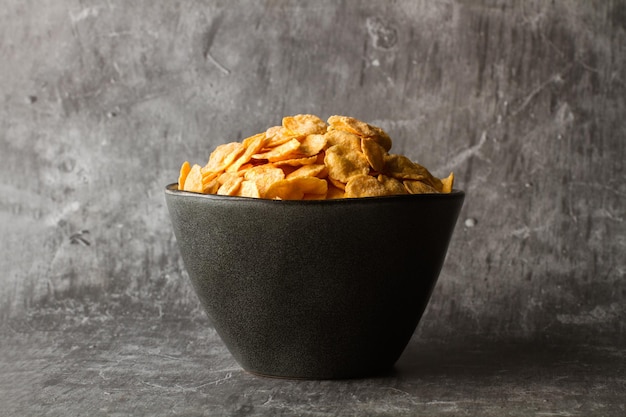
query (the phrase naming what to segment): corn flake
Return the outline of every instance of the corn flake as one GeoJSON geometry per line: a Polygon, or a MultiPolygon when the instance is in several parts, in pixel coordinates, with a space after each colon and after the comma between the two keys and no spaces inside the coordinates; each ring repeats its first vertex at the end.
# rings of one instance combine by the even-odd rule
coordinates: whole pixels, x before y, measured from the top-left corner
{"type": "Polygon", "coordinates": [[[350,178],[345,187],[345,196],[348,198],[371,197],[388,195],[385,186],[375,177],[368,175],[357,175],[350,178]]]}
{"type": "Polygon", "coordinates": [[[369,173],[370,167],[367,159],[361,152],[354,152],[349,148],[340,145],[336,145],[326,149],[325,163],[328,168],[328,173],[329,177],[344,183],[347,183],[350,178],[356,175],[365,175],[369,173]]]}
{"type": "Polygon", "coordinates": [[[283,117],[281,126],[273,126],[240,142],[225,143],[216,147],[203,167],[185,161],[180,168],[178,179],[178,189],[198,193],[287,200],[308,200],[371,197],[412,193],[450,193],[454,184],[454,173],[442,179],[436,177],[423,166],[402,155],[389,154],[392,143],[391,138],[383,129],[352,117],[335,115],[328,118],[327,123],[317,116],[308,114],[283,117]]]}
{"type": "Polygon", "coordinates": [[[183,191],[184,187],[185,181],[191,169],[191,166],[189,162],[185,161],[182,165],[180,169],[178,183],[178,189],[183,191]]]}
{"type": "Polygon", "coordinates": [[[317,116],[309,114],[300,114],[293,116],[288,116],[283,118],[282,123],[283,127],[294,133],[303,136],[314,134],[321,134],[325,133],[327,126],[325,122],[317,116]]]}

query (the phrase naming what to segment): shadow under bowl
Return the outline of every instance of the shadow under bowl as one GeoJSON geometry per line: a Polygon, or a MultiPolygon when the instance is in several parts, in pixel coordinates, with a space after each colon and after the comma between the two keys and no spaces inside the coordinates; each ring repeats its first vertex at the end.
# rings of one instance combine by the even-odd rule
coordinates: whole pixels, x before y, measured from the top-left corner
{"type": "Polygon", "coordinates": [[[177,190],[176,183],[166,186],[165,196],[178,246],[193,286],[214,327],[229,351],[244,370],[261,375],[286,378],[329,379],[373,376],[390,370],[405,349],[427,305],[444,261],[449,243],[464,199],[464,192],[456,190],[449,194],[431,194],[331,200],[285,201],[196,194],[177,190]]]}

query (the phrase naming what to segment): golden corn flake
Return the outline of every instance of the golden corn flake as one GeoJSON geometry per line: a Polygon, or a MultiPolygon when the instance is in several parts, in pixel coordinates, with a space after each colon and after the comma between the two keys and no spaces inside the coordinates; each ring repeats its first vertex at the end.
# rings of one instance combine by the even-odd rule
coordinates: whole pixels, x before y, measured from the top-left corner
{"type": "Polygon", "coordinates": [[[249,180],[243,180],[240,185],[238,194],[237,195],[246,197],[259,198],[261,197],[259,190],[255,181],[249,180]]]}
{"type": "Polygon", "coordinates": [[[269,199],[290,200],[302,200],[304,196],[304,192],[300,189],[292,182],[288,180],[280,180],[280,181],[273,183],[269,188],[265,194],[265,198],[269,199]]]}
{"type": "Polygon", "coordinates": [[[185,181],[191,169],[191,166],[189,162],[185,161],[182,165],[180,169],[178,183],[178,189],[183,191],[184,187],[185,181]]]}
{"type": "Polygon", "coordinates": [[[260,195],[263,199],[265,195],[272,184],[285,178],[285,175],[283,170],[271,164],[265,164],[263,165],[259,165],[247,171],[244,175],[245,180],[250,180],[256,183],[260,195]]]}
{"type": "Polygon", "coordinates": [[[331,128],[334,129],[348,132],[360,136],[365,137],[372,136],[374,133],[370,128],[369,124],[352,117],[334,115],[334,116],[329,117],[328,122],[331,128]]]}
{"type": "Polygon", "coordinates": [[[222,171],[207,171],[204,167],[200,169],[202,174],[203,183],[206,183],[218,177],[222,174],[222,171]]]}
{"type": "Polygon", "coordinates": [[[362,153],[352,151],[351,148],[347,148],[340,145],[335,145],[326,150],[325,160],[325,164],[328,168],[328,176],[343,183],[347,183],[350,178],[356,175],[365,175],[369,173],[370,167],[368,160],[362,153]]]}
{"type": "Polygon", "coordinates": [[[394,178],[390,177],[380,174],[377,178],[379,182],[383,185],[386,191],[385,195],[389,195],[408,194],[408,191],[402,182],[394,178]]]}
{"type": "Polygon", "coordinates": [[[237,194],[243,181],[243,177],[235,176],[233,177],[228,177],[224,183],[218,188],[216,194],[221,195],[230,195],[232,196],[237,194]]]}
{"type": "Polygon", "coordinates": [[[327,179],[329,183],[329,188],[331,185],[341,190],[345,191],[346,184],[337,180],[335,180],[329,177],[327,177],[327,179]]]}
{"type": "Polygon", "coordinates": [[[218,172],[226,169],[244,150],[244,144],[236,142],[232,142],[227,144],[219,145],[211,154],[208,163],[203,167],[207,171],[218,172]]]}
{"type": "Polygon", "coordinates": [[[259,160],[264,159],[268,160],[269,162],[273,162],[292,158],[295,155],[301,144],[299,140],[295,138],[288,141],[277,146],[266,152],[258,154],[252,155],[252,158],[259,160]]]}
{"type": "Polygon", "coordinates": [[[338,188],[333,185],[329,181],[326,197],[326,199],[339,199],[346,198],[344,189],[338,188]]]}
{"type": "Polygon", "coordinates": [[[455,174],[451,173],[450,174],[447,178],[443,179],[441,179],[442,184],[442,188],[441,192],[444,193],[448,193],[452,192],[453,185],[454,181],[454,175],[455,174]]]}
{"type": "Polygon", "coordinates": [[[326,132],[327,126],[325,122],[317,116],[308,114],[299,114],[299,115],[284,117],[282,121],[283,127],[296,134],[303,136],[314,134],[322,134],[326,132]]]}
{"type": "Polygon", "coordinates": [[[295,178],[282,180],[275,183],[269,188],[266,194],[266,198],[272,199],[291,200],[300,200],[304,198],[305,194],[326,195],[328,184],[325,180],[314,177],[299,177],[295,178]]]}
{"type": "Polygon", "coordinates": [[[321,152],[326,146],[327,142],[324,134],[310,134],[305,137],[300,144],[300,146],[298,149],[298,153],[303,156],[315,156],[321,152]]]}
{"type": "Polygon", "coordinates": [[[292,139],[297,138],[296,134],[281,126],[275,126],[267,129],[265,133],[267,140],[265,144],[266,148],[270,149],[287,142],[292,139]]]}
{"type": "Polygon", "coordinates": [[[203,192],[203,186],[202,177],[201,166],[197,164],[194,164],[189,171],[184,182],[183,190],[192,192],[201,193],[203,192]]]}
{"type": "Polygon", "coordinates": [[[205,182],[203,178],[203,193],[206,194],[216,194],[220,186],[220,184],[217,178],[214,178],[210,180],[205,182]]]}
{"type": "Polygon", "coordinates": [[[249,162],[252,156],[260,151],[263,147],[265,143],[266,139],[265,133],[261,133],[244,140],[243,145],[245,150],[241,156],[229,166],[226,170],[229,172],[235,172],[239,170],[241,166],[249,162]]]}
{"type": "Polygon", "coordinates": [[[236,172],[222,172],[217,178],[219,184],[222,185],[228,182],[233,181],[241,176],[236,172]]]}
{"type": "Polygon", "coordinates": [[[280,161],[276,161],[273,163],[277,166],[285,167],[286,166],[296,167],[313,164],[317,162],[317,156],[313,154],[313,156],[297,158],[281,160],[280,161]]]}
{"type": "Polygon", "coordinates": [[[362,152],[367,159],[370,165],[374,171],[382,172],[385,166],[385,156],[387,155],[387,151],[379,144],[371,138],[363,138],[361,142],[361,148],[362,152]]]}
{"type": "Polygon", "coordinates": [[[405,180],[403,182],[406,189],[412,194],[435,193],[439,192],[435,188],[428,184],[422,181],[416,180],[405,180]]]}
{"type": "Polygon", "coordinates": [[[383,147],[387,151],[391,150],[392,145],[392,141],[388,134],[380,128],[376,126],[369,125],[370,129],[374,133],[369,137],[383,147]]]}
{"type": "Polygon", "coordinates": [[[315,115],[300,114],[284,117],[280,126],[273,126],[240,142],[232,142],[217,146],[204,167],[185,161],[179,170],[178,189],[198,193],[289,200],[308,200],[353,198],[422,193],[450,193],[454,184],[454,173],[443,179],[435,177],[424,167],[401,155],[389,154],[392,143],[391,138],[383,129],[352,117],[342,116],[332,116],[325,122],[315,115]]]}
{"type": "Polygon", "coordinates": [[[315,177],[299,177],[286,180],[295,183],[305,194],[320,195],[325,195],[327,191],[328,187],[328,182],[322,179],[315,177]]]}
{"type": "Polygon", "coordinates": [[[326,170],[326,166],[323,164],[312,164],[308,165],[304,165],[288,174],[286,177],[288,179],[303,177],[318,177],[322,178],[321,174],[326,170]]]}
{"type": "Polygon", "coordinates": [[[336,145],[341,145],[345,147],[351,148],[357,151],[361,151],[361,138],[355,134],[339,130],[329,130],[325,135],[327,142],[327,146],[330,147],[336,145]]]}
{"type": "Polygon", "coordinates": [[[364,174],[351,177],[347,183],[345,189],[345,195],[347,198],[370,197],[387,195],[386,190],[383,184],[379,182],[377,178],[369,175],[362,175],[364,174]]]}
{"type": "Polygon", "coordinates": [[[401,155],[392,154],[385,157],[385,163],[384,172],[395,178],[400,179],[423,180],[427,178],[427,172],[424,167],[413,162],[408,157],[401,155]]]}

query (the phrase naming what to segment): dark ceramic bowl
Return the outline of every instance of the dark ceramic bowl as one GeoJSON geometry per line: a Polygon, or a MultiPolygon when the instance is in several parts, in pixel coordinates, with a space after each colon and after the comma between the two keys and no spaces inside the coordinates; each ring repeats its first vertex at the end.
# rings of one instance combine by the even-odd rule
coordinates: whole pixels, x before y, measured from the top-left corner
{"type": "Polygon", "coordinates": [[[402,353],[418,324],[440,272],[464,197],[462,190],[446,194],[414,195],[332,200],[284,201],[195,194],[178,190],[175,183],[166,188],[165,195],[175,234],[185,265],[196,292],[212,323],[233,357],[246,371],[267,376],[318,379],[349,378],[371,376],[390,370],[402,353]]]}

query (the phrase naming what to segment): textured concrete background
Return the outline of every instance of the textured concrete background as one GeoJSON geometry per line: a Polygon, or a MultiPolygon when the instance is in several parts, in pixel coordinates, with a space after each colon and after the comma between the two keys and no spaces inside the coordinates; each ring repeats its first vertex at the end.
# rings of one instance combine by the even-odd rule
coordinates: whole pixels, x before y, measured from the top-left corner
{"type": "Polygon", "coordinates": [[[231,415],[282,416],[411,416],[625,416],[626,296],[625,272],[626,0],[561,0],[235,1],[3,0],[0,19],[0,415],[21,416],[231,415]],[[164,204],[163,186],[175,181],[182,160],[203,163],[216,145],[248,136],[280,122],[284,114],[352,115],[385,128],[394,140],[393,150],[421,162],[441,177],[452,170],[467,196],[442,274],[417,334],[391,375],[357,381],[288,381],[259,379],[240,370],[210,326],[187,280],[164,204]]]}
{"type": "Polygon", "coordinates": [[[394,139],[393,151],[407,154],[441,176],[453,170],[467,198],[441,277],[420,330],[425,336],[446,336],[460,333],[530,337],[553,332],[594,337],[622,338],[626,313],[625,259],[626,11],[625,1],[513,1],[488,0],[394,1],[169,1],[67,0],[47,2],[8,0],[0,10],[0,233],[3,239],[0,261],[0,322],[32,323],[79,314],[114,317],[131,312],[136,315],[204,318],[186,277],[164,205],[163,186],[176,180],[181,161],[204,162],[214,145],[248,136],[280,122],[282,115],[310,112],[325,118],[333,114],[351,115],[384,127],[394,139]]]}

